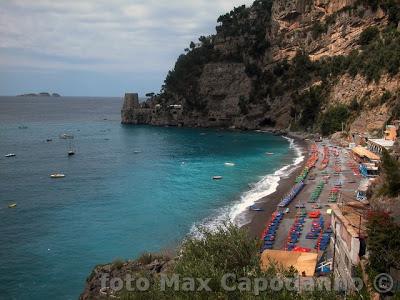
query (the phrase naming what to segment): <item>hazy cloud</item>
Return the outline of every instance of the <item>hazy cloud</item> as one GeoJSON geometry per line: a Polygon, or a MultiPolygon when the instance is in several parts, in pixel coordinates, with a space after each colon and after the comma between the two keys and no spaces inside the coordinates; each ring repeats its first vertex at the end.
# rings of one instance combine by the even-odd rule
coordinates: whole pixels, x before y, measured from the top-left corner
{"type": "MultiPolygon", "coordinates": [[[[214,33],[217,17],[236,6],[243,4],[249,5],[252,1],[244,0],[194,0],[190,1],[164,0],[95,0],[10,0],[0,2],[0,69],[5,70],[41,70],[107,72],[136,72],[137,74],[162,73],[162,78],[173,65],[176,58],[192,40],[196,40],[199,36],[214,33]]],[[[160,86],[161,82],[156,82],[153,86],[160,86]]]]}

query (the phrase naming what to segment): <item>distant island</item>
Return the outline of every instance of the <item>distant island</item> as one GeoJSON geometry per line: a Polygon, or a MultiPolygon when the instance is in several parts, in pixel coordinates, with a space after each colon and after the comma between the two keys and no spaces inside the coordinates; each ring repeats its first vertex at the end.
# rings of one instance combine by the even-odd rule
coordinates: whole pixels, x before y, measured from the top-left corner
{"type": "Polygon", "coordinates": [[[60,94],[56,93],[53,93],[51,94],[47,92],[42,92],[38,93],[32,93],[17,95],[17,97],[61,97],[60,94]]]}

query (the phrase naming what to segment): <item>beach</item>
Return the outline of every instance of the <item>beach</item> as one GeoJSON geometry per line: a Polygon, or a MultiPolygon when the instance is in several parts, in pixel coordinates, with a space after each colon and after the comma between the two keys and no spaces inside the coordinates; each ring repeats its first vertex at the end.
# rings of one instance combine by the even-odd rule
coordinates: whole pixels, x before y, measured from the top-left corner
{"type": "MultiPolygon", "coordinates": [[[[325,140],[320,143],[311,142],[307,143],[299,141],[304,153],[311,153],[312,148],[318,155],[318,160],[313,168],[312,167],[304,180],[304,185],[301,190],[287,206],[278,209],[281,211],[289,209],[288,213],[284,213],[282,220],[274,233],[274,237],[272,249],[279,250],[289,250],[289,235],[300,213],[304,215],[304,222],[301,227],[297,242],[292,243],[291,247],[303,247],[312,251],[316,246],[316,239],[306,237],[312,230],[313,222],[318,219],[324,224],[325,228],[330,228],[331,216],[330,209],[332,204],[343,204],[356,200],[355,193],[360,183],[361,177],[358,171],[358,166],[351,154],[347,149],[333,145],[330,140],[325,140]],[[317,214],[317,217],[311,217],[312,214],[317,214]],[[316,190],[320,191],[316,197],[316,190]],[[295,206],[301,205],[301,209],[295,206]]],[[[260,212],[251,211],[251,221],[244,227],[248,229],[250,235],[260,239],[263,232],[270,220],[273,213],[284,196],[288,194],[295,184],[295,179],[306,165],[310,154],[304,154],[305,158],[299,166],[285,178],[282,178],[276,191],[257,202],[257,206],[264,210],[260,212]]]]}
{"type": "MultiPolygon", "coordinates": [[[[250,217],[250,222],[243,226],[248,230],[250,235],[259,238],[264,229],[266,225],[269,221],[273,212],[277,210],[277,206],[283,197],[290,191],[294,184],[296,178],[304,167],[307,161],[309,153],[309,143],[303,139],[293,138],[295,146],[299,148],[304,158],[302,162],[296,166],[291,167],[294,168],[288,176],[282,176],[279,181],[276,191],[260,199],[255,203],[258,207],[264,210],[260,212],[252,211],[246,212],[248,217],[250,217]]],[[[293,201],[289,207],[290,208],[296,204],[293,201]]]]}

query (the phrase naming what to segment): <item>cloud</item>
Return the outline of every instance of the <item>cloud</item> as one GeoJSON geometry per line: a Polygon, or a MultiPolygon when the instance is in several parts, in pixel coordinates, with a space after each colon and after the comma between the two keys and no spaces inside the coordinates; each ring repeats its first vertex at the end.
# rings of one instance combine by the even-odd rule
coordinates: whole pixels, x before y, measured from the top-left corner
{"type": "Polygon", "coordinates": [[[83,70],[103,72],[126,72],[133,69],[137,72],[161,72],[165,74],[173,65],[176,58],[192,40],[196,40],[201,35],[214,34],[217,17],[236,6],[244,4],[248,5],[253,1],[245,0],[194,0],[190,1],[172,0],[67,0],[10,0],[0,2],[0,68],[12,68],[72,70],[83,70]]]}

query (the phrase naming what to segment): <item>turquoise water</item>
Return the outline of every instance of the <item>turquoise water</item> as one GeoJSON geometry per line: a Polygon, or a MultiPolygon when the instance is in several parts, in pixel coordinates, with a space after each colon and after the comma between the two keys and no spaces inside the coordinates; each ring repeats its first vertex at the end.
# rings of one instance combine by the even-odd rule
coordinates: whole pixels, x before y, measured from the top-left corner
{"type": "Polygon", "coordinates": [[[119,122],[120,99],[63,98],[14,98],[0,97],[0,265],[0,299],[76,299],[83,288],[85,279],[96,264],[109,262],[117,258],[132,258],[144,251],[157,251],[167,248],[174,248],[184,236],[192,230],[193,225],[214,220],[226,212],[238,214],[242,193],[249,199],[258,193],[249,191],[249,185],[264,179],[263,185],[255,186],[262,193],[268,190],[270,182],[263,176],[273,173],[285,165],[292,163],[295,152],[284,138],[261,133],[220,131],[200,129],[160,128],[145,126],[123,126],[119,122]],[[57,138],[62,133],[74,134],[75,157],[67,157],[68,141],[57,138]],[[53,180],[49,175],[60,171],[66,175],[65,179],[53,180]],[[214,175],[224,176],[220,182],[210,179],[214,175]],[[6,153],[16,153],[16,158],[4,158],[6,153]],[[7,209],[8,204],[16,202],[17,209],[7,209]],[[224,162],[234,162],[236,166],[228,167],[224,162]],[[19,125],[26,125],[28,129],[19,129],[19,125]],[[53,138],[52,142],[46,142],[46,138],[53,138]],[[268,156],[266,152],[275,153],[268,156]]]}

